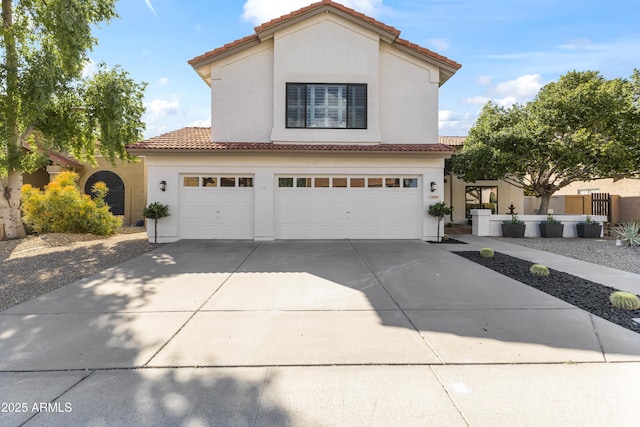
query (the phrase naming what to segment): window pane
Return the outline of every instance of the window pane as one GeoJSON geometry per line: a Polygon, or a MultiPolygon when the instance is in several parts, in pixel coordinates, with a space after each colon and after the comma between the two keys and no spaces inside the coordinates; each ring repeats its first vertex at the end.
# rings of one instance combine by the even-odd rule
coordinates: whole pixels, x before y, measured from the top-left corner
{"type": "Polygon", "coordinates": [[[329,186],[329,178],[315,178],[315,187],[320,188],[328,188],[329,186]]]}
{"type": "Polygon", "coordinates": [[[386,178],[385,181],[385,187],[390,188],[396,188],[400,187],[400,179],[398,178],[386,178]]]}
{"type": "Polygon", "coordinates": [[[238,179],[238,186],[241,187],[253,187],[253,178],[249,177],[241,177],[239,178],[238,179]]]}
{"type": "Polygon", "coordinates": [[[403,181],[403,187],[408,188],[417,188],[418,186],[418,179],[416,178],[404,178],[403,181]]]}
{"type": "Polygon", "coordinates": [[[217,177],[202,177],[202,186],[205,187],[217,187],[217,177]]]}
{"type": "Polygon", "coordinates": [[[350,187],[353,188],[363,188],[365,185],[365,179],[363,178],[351,178],[350,181],[350,187]]]}
{"type": "Polygon", "coordinates": [[[349,121],[348,126],[349,128],[362,129],[366,128],[366,85],[352,85],[348,87],[349,92],[348,96],[349,112],[348,110],[349,121]]]}
{"type": "Polygon", "coordinates": [[[303,187],[311,187],[312,181],[312,179],[310,178],[296,178],[296,187],[300,188],[303,187]]]}
{"type": "Polygon", "coordinates": [[[236,185],[235,181],[236,181],[235,177],[221,177],[220,180],[220,186],[223,187],[235,187],[236,185]]]}
{"type": "Polygon", "coordinates": [[[183,186],[188,187],[198,187],[199,185],[199,178],[197,177],[184,177],[183,184],[183,186]]]}
{"type": "Polygon", "coordinates": [[[293,178],[284,178],[280,177],[282,178],[278,178],[278,187],[293,188],[293,178]]]}
{"type": "Polygon", "coordinates": [[[305,97],[306,85],[302,84],[287,84],[287,127],[297,128],[306,126],[305,121],[305,104],[306,102],[305,97]]]}
{"type": "Polygon", "coordinates": [[[331,185],[335,188],[346,188],[347,186],[347,178],[333,178],[333,185],[331,185]]]}
{"type": "Polygon", "coordinates": [[[368,187],[371,188],[381,188],[382,186],[382,178],[368,178],[368,187]]]}

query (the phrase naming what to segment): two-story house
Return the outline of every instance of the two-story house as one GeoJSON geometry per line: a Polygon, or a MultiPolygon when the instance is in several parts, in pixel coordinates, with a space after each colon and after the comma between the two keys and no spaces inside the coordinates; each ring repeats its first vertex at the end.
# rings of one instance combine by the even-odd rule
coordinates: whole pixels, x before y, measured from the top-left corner
{"type": "Polygon", "coordinates": [[[130,153],[146,157],[148,201],[168,204],[171,216],[162,220],[158,228],[159,241],[208,238],[269,240],[276,239],[436,239],[438,221],[427,214],[429,205],[444,200],[443,161],[454,153],[454,148],[438,143],[438,90],[461,66],[454,61],[400,38],[400,31],[335,2],[324,0],[256,27],[255,33],[194,58],[188,62],[211,89],[211,128],[183,128],[128,146],[130,153]]]}

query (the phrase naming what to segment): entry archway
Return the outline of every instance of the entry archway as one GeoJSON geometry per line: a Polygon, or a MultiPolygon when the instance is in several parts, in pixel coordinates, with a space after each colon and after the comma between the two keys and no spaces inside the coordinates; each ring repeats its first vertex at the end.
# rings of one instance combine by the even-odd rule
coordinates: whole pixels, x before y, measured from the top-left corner
{"type": "Polygon", "coordinates": [[[125,207],[125,185],[121,178],[115,173],[108,171],[99,171],[90,176],[85,185],[85,193],[90,195],[92,194],[91,190],[94,184],[100,181],[104,182],[108,186],[109,191],[105,199],[105,203],[110,207],[112,215],[124,215],[125,207]]]}

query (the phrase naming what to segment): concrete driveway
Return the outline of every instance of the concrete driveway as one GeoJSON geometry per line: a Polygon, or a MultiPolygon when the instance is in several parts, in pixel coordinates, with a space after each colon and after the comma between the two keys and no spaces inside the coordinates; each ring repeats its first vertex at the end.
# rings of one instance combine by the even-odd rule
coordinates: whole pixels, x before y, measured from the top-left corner
{"type": "Polygon", "coordinates": [[[280,241],[263,243],[232,241],[184,241],[162,247],[128,262],[0,313],[0,393],[3,402],[0,425],[131,425],[421,425],[466,426],[524,425],[631,426],[637,422],[624,408],[638,407],[640,400],[636,391],[640,376],[640,336],[457,256],[443,246],[414,241],[280,241]]]}

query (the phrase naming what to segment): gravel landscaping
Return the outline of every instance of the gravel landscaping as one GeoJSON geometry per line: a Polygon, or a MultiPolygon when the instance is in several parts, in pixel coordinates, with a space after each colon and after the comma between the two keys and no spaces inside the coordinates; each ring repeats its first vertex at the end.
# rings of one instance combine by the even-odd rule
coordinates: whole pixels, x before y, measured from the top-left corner
{"type": "Polygon", "coordinates": [[[10,307],[101,271],[133,258],[158,247],[158,245],[150,244],[143,229],[139,227],[122,227],[118,234],[106,237],[87,234],[46,234],[38,236],[29,236],[25,239],[0,241],[0,311],[10,307]]]}
{"type": "MultiPolygon", "coordinates": [[[[636,323],[632,318],[640,318],[640,310],[629,311],[618,309],[612,306],[609,300],[609,295],[616,289],[549,268],[550,274],[546,278],[533,275],[529,270],[533,262],[512,257],[508,255],[496,252],[494,258],[483,258],[478,251],[452,252],[463,257],[544,292],[600,317],[636,332],[640,333],[640,324],[636,323]]],[[[637,251],[633,254],[637,257],[637,251]]]]}

